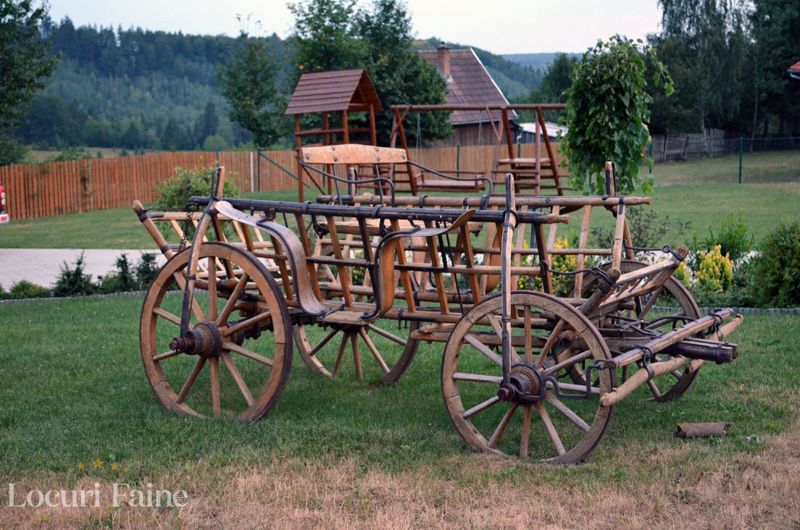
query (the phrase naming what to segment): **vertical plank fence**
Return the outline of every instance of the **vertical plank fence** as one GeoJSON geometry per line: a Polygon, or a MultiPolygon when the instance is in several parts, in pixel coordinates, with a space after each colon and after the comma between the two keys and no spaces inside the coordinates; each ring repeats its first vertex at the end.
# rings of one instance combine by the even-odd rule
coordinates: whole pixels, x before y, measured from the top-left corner
{"type": "MultiPolygon", "coordinates": [[[[296,189],[296,181],[262,157],[260,161],[257,153],[246,151],[228,151],[224,152],[190,152],[156,153],[134,156],[68,161],[29,165],[13,165],[0,167],[0,182],[6,189],[8,210],[11,221],[129,206],[135,198],[147,203],[156,201],[155,189],[157,185],[172,178],[176,167],[213,167],[218,161],[225,166],[230,179],[243,191],[259,191],[264,192],[296,189]]],[[[412,149],[410,155],[413,160],[435,169],[482,171],[488,176],[492,175],[497,146],[473,146],[412,149]]],[[[294,150],[264,152],[276,162],[294,171],[294,150]]],[[[522,144],[521,157],[534,157],[534,145],[522,144]]],[[[501,151],[500,156],[504,158],[508,154],[501,151]]]]}

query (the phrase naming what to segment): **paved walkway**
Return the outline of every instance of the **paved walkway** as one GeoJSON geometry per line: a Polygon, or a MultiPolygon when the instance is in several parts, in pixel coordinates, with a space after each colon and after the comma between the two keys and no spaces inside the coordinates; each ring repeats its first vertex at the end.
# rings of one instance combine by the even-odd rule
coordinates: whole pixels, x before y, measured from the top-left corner
{"type": "Polygon", "coordinates": [[[105,275],[115,270],[115,263],[120,254],[125,253],[130,261],[134,266],[139,260],[142,252],[156,253],[159,265],[163,264],[165,260],[161,254],[149,249],[143,250],[103,249],[0,249],[0,282],[7,291],[15,282],[26,280],[45,287],[51,287],[56,281],[61,268],[65,262],[72,267],[83,252],[85,267],[84,272],[91,275],[94,281],[98,275],[105,275]]]}

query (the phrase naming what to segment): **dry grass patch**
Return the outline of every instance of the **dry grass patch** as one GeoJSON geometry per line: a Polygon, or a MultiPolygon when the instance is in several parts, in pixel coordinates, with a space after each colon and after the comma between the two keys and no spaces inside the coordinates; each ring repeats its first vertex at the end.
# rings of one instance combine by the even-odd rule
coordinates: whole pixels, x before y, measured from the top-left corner
{"type": "MultiPolygon", "coordinates": [[[[52,528],[79,527],[139,528],[143,527],[188,528],[612,528],[800,528],[800,427],[768,440],[758,453],[730,453],[698,440],[660,450],[638,448],[629,453],[621,447],[609,461],[619,461],[614,470],[597,463],[558,468],[481,455],[454,456],[435,467],[396,473],[364,468],[352,460],[326,462],[305,460],[275,461],[258,467],[213,469],[201,464],[190,474],[180,472],[153,480],[157,487],[186,488],[191,499],[184,508],[141,509],[133,507],[84,509],[24,509],[0,508],[0,527],[52,528]]],[[[21,489],[64,482],[54,475],[47,480],[33,481],[17,486],[21,489]]],[[[110,483],[103,482],[103,498],[110,498],[110,483]]],[[[77,487],[93,488],[93,480],[78,482],[77,487]]]]}

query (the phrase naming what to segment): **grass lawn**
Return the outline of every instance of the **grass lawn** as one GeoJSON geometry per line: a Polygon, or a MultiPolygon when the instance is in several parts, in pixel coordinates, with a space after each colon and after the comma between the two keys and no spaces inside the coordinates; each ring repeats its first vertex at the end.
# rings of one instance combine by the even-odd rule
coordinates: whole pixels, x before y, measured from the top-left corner
{"type": "MultiPolygon", "coordinates": [[[[739,165],[739,156],[736,154],[727,156],[697,159],[685,162],[672,162],[655,164],[653,175],[657,184],[728,183],[738,183],[739,165]]],[[[800,150],[787,151],[744,153],[742,165],[742,183],[765,183],[795,181],[800,180],[800,150]]],[[[643,167],[642,176],[647,176],[648,170],[643,167]]]]}
{"type": "Polygon", "coordinates": [[[138,352],[139,297],[92,298],[0,304],[0,485],[16,481],[18,490],[89,487],[98,481],[105,492],[113,481],[188,491],[190,502],[183,510],[119,508],[25,510],[6,506],[6,491],[0,491],[0,527],[210,527],[464,527],[566,526],[571,527],[763,527],[800,525],[800,446],[797,413],[800,316],[750,316],[731,339],[740,345],[740,358],[728,366],[705,365],[692,389],[679,401],[663,404],[649,401],[644,387],[619,406],[606,437],[584,466],[554,467],[470,453],[449,422],[438,387],[442,345],[424,345],[407,375],[392,387],[378,388],[354,382],[350,364],[335,381],[312,375],[297,358],[279,406],[261,422],[251,425],[177,417],[161,408],[145,380],[138,352]],[[724,439],[682,440],[673,437],[676,422],[722,421],[734,424],[724,439]]]}

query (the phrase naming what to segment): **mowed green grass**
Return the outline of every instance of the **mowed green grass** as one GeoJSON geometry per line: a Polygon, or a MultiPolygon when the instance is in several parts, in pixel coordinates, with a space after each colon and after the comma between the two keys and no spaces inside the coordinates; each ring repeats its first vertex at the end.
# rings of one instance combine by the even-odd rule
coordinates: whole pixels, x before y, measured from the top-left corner
{"type": "MultiPolygon", "coordinates": [[[[198,420],[169,413],[159,404],[145,380],[138,349],[140,297],[92,298],[0,304],[0,452],[0,483],[24,477],[58,476],[70,481],[78,474],[140,481],[178,471],[189,474],[198,460],[211,468],[246,465],[261,466],[287,458],[321,462],[354,461],[358,468],[390,471],[423,469],[447,476],[447,459],[471,456],[451,424],[442,402],[439,380],[442,344],[424,345],[405,377],[389,388],[354,382],[352,362],[346,360],[340,377],[331,380],[310,373],[297,357],[279,405],[261,422],[247,425],[229,421],[198,420]],[[102,469],[93,469],[91,462],[102,462],[102,469]]],[[[800,330],[798,316],[749,316],[732,338],[740,346],[740,358],[728,366],[705,365],[693,387],[682,400],[664,404],[650,401],[644,387],[619,406],[609,431],[585,468],[559,468],[547,474],[561,479],[624,482],[629,473],[648,473],[646,463],[630,461],[620,473],[619,453],[642,455],[688,444],[701,455],[759,451],[768,435],[784,431],[796,420],[796,375],[800,369],[800,346],[795,339],[800,330]],[[723,439],[682,441],[673,437],[677,422],[718,422],[732,422],[733,426],[723,439]]],[[[508,481],[519,480],[519,473],[508,474],[508,481]]]]}
{"type": "MultiPolygon", "coordinates": [[[[739,154],[718,157],[694,159],[686,162],[672,162],[656,164],[653,171],[653,175],[657,184],[736,183],[739,177],[739,154]]],[[[796,181],[800,180],[800,145],[796,151],[785,151],[744,153],[742,161],[742,182],[750,184],[796,181]]],[[[644,178],[649,175],[649,169],[643,167],[641,173],[644,178]]]]}

